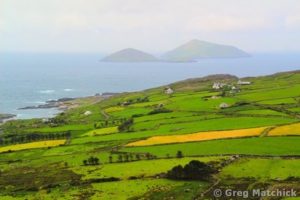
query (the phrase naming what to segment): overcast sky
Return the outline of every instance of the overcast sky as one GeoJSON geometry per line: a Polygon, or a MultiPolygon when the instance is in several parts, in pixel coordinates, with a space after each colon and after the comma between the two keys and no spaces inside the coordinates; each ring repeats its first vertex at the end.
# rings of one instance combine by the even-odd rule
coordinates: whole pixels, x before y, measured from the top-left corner
{"type": "Polygon", "coordinates": [[[194,38],[218,43],[234,45],[250,52],[289,51],[300,51],[300,0],[0,0],[0,51],[9,52],[13,51],[24,52],[89,52],[106,53],[128,47],[136,48],[154,53],[161,53],[194,38]]]}

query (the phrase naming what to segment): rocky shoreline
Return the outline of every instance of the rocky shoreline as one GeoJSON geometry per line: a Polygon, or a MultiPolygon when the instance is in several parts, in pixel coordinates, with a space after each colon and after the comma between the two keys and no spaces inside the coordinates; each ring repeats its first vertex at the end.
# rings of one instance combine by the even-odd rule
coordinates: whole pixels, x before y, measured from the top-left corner
{"type": "Polygon", "coordinates": [[[5,121],[13,118],[17,116],[13,114],[0,114],[0,123],[6,122],[5,121]]]}
{"type": "Polygon", "coordinates": [[[108,93],[96,94],[93,96],[84,97],[74,98],[62,98],[55,100],[50,100],[45,102],[45,104],[36,105],[23,107],[22,108],[18,108],[18,110],[23,110],[42,109],[47,109],[56,108],[60,110],[68,110],[79,106],[85,101],[91,101],[95,103],[96,103],[102,100],[118,94],[120,93],[114,93],[106,92],[108,93]]]}
{"type": "Polygon", "coordinates": [[[45,102],[45,104],[31,106],[21,107],[23,108],[18,108],[18,110],[22,110],[37,109],[43,109],[58,108],[62,106],[67,102],[75,100],[77,98],[60,98],[62,99],[54,100],[50,100],[45,102]]]}

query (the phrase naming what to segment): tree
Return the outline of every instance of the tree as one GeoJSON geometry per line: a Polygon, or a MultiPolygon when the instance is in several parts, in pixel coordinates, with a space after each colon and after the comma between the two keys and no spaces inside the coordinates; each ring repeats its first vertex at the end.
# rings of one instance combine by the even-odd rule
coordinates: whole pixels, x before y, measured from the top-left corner
{"type": "Polygon", "coordinates": [[[178,150],[180,151],[177,151],[176,157],[179,158],[183,158],[183,154],[182,151],[178,150]]]}
{"type": "Polygon", "coordinates": [[[129,154],[130,161],[133,161],[133,155],[131,154],[129,154]]]}
{"type": "Polygon", "coordinates": [[[141,158],[140,159],[140,154],[136,154],[136,156],[135,154],[136,160],[140,160],[141,158]]]}
{"type": "Polygon", "coordinates": [[[99,158],[95,157],[94,158],[94,165],[99,165],[99,158]]]}
{"type": "Polygon", "coordinates": [[[125,154],[125,162],[128,162],[129,160],[129,155],[127,154],[125,154]]]}
{"type": "Polygon", "coordinates": [[[130,119],[123,121],[118,127],[119,132],[129,132],[131,130],[131,126],[132,126],[134,122],[133,118],[130,118],[130,119]]]}
{"type": "Polygon", "coordinates": [[[112,163],[113,162],[113,158],[111,154],[109,157],[109,163],[112,163]]]}
{"type": "Polygon", "coordinates": [[[86,166],[88,164],[87,160],[83,160],[83,164],[86,166]]]}
{"type": "Polygon", "coordinates": [[[146,153],[145,155],[148,160],[152,159],[151,158],[151,154],[150,153],[146,153]]]}
{"type": "Polygon", "coordinates": [[[184,180],[209,180],[211,176],[215,171],[213,168],[206,164],[197,160],[193,160],[183,167],[180,165],[174,167],[170,170],[167,173],[167,178],[173,179],[184,180]]]}
{"type": "Polygon", "coordinates": [[[183,171],[183,167],[180,165],[174,167],[169,171],[167,173],[167,178],[174,179],[183,179],[184,177],[183,171]]]}
{"type": "Polygon", "coordinates": [[[94,161],[94,156],[93,158],[92,156],[88,158],[88,163],[89,165],[93,165],[94,161]]]}
{"type": "Polygon", "coordinates": [[[118,160],[119,162],[123,162],[123,156],[120,154],[119,153],[118,160]]]}

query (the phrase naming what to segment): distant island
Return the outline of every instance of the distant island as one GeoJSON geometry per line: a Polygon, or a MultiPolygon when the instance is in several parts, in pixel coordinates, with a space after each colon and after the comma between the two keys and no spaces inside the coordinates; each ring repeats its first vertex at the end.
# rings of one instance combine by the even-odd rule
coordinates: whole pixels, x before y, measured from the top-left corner
{"type": "Polygon", "coordinates": [[[168,62],[192,62],[196,61],[200,59],[211,58],[232,58],[247,57],[251,55],[242,50],[236,47],[227,45],[223,45],[194,39],[164,54],[160,58],[156,58],[156,57],[148,53],[143,52],[143,51],[131,48],[124,49],[114,53],[102,59],[102,61],[107,62],[155,62],[159,61],[168,62]]]}
{"type": "Polygon", "coordinates": [[[102,59],[102,61],[109,62],[151,62],[158,61],[158,59],[152,55],[136,49],[131,48],[127,48],[114,53],[102,59]]]}
{"type": "Polygon", "coordinates": [[[172,62],[192,62],[200,59],[211,58],[231,58],[246,57],[250,56],[249,54],[233,46],[226,45],[222,45],[208,42],[195,39],[188,42],[187,43],[180,46],[162,55],[162,60],[172,62]]]}

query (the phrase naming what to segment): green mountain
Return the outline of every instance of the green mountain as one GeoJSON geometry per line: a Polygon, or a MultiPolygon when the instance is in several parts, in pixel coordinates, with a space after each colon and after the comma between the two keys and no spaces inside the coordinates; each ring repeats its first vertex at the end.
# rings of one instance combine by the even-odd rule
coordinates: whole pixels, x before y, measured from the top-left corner
{"type": "Polygon", "coordinates": [[[177,62],[189,62],[194,61],[198,59],[209,58],[234,58],[250,56],[247,53],[233,46],[223,45],[197,40],[195,39],[172,50],[166,53],[162,56],[162,59],[166,61],[177,62]]]}
{"type": "Polygon", "coordinates": [[[152,55],[132,48],[127,48],[114,53],[102,59],[102,61],[111,62],[151,62],[159,60],[152,55]]]}

